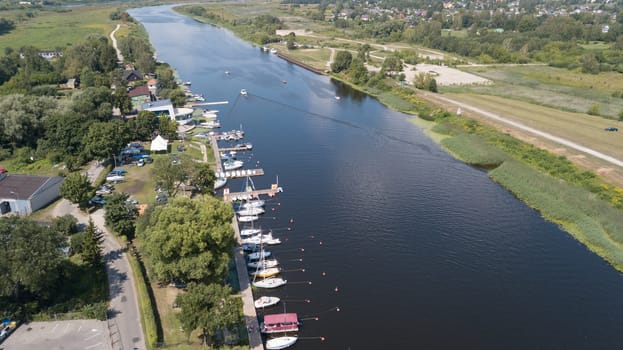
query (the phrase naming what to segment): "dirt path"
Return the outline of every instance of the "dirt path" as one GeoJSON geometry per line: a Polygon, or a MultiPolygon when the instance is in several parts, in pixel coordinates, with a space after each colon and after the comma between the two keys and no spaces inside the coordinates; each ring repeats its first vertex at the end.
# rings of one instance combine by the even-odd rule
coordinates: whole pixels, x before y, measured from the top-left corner
{"type": "Polygon", "coordinates": [[[121,25],[119,24],[117,24],[115,29],[110,33],[110,37],[114,48],[116,52],[117,58],[117,59],[119,62],[123,62],[124,60],[124,58],[117,46],[117,41],[115,37],[115,33],[120,29],[121,25]]]}

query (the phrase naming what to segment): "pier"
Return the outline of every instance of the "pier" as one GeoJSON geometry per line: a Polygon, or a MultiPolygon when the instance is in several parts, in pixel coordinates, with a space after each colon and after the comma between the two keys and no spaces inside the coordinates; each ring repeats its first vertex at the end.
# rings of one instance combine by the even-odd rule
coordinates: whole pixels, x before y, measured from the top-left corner
{"type": "Polygon", "coordinates": [[[246,146],[242,146],[238,147],[222,148],[219,149],[219,151],[237,151],[244,151],[251,150],[246,146]]]}
{"type": "Polygon", "coordinates": [[[257,169],[244,169],[240,170],[225,171],[215,172],[216,177],[219,178],[223,178],[230,179],[246,177],[253,176],[260,176],[264,175],[264,170],[260,168],[255,168],[257,169]]]}
{"type": "Polygon", "coordinates": [[[243,192],[238,192],[228,193],[224,193],[223,198],[226,201],[233,201],[242,199],[247,198],[256,198],[262,195],[267,195],[271,197],[275,196],[275,195],[283,190],[279,187],[273,186],[274,188],[269,189],[249,191],[243,192]]]}
{"type": "Polygon", "coordinates": [[[195,102],[188,104],[192,107],[208,106],[215,105],[220,105],[227,104],[230,102],[228,101],[217,101],[213,102],[195,102]]]}

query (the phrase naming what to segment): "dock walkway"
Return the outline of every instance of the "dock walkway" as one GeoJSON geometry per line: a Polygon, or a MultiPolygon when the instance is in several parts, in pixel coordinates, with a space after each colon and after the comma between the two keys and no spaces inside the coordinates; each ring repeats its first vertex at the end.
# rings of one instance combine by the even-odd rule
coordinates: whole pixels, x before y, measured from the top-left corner
{"type": "MultiPolygon", "coordinates": [[[[247,327],[250,350],[264,350],[264,347],[261,335],[250,282],[244,254],[240,245],[241,241],[238,222],[235,214],[232,220],[232,225],[238,245],[234,250],[234,256],[241,294],[241,298],[243,303],[243,314],[247,327]]],[[[217,172],[223,172],[222,165],[220,159],[218,144],[215,137],[211,135],[210,140],[211,146],[215,156],[217,172]]]]}

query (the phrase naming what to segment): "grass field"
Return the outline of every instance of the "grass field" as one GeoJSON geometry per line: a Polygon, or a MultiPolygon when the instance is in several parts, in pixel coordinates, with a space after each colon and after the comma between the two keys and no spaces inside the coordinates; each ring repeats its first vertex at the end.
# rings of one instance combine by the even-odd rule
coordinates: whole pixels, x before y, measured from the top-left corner
{"type": "Polygon", "coordinates": [[[623,99],[620,94],[623,89],[623,79],[619,79],[621,74],[613,72],[602,73],[595,75],[546,66],[486,66],[484,67],[461,67],[461,69],[492,80],[495,84],[488,86],[475,86],[443,87],[441,91],[462,93],[466,92],[499,96],[551,107],[563,110],[585,113],[594,105],[599,105],[600,115],[617,120],[623,109],[623,99]]]}
{"type": "Polygon", "coordinates": [[[603,129],[612,126],[623,126],[618,122],[585,114],[567,112],[519,101],[494,96],[466,94],[444,94],[448,97],[506,117],[524,124],[555,135],[572,140],[577,143],[611,155],[618,158],[623,158],[623,132],[608,132],[603,129]]]}
{"type": "MultiPolygon", "coordinates": [[[[6,34],[0,36],[0,52],[4,52],[4,48],[11,47],[15,49],[28,45],[36,47],[42,50],[52,50],[65,47],[84,40],[88,35],[95,34],[108,36],[117,23],[109,19],[109,15],[118,6],[106,6],[93,7],[87,6],[70,8],[70,12],[36,11],[36,16],[17,23],[16,29],[6,34]]],[[[9,13],[7,17],[17,16],[17,13],[9,13]]]]}
{"type": "Polygon", "coordinates": [[[327,68],[326,64],[329,60],[331,53],[330,49],[322,48],[317,49],[303,49],[289,50],[285,53],[286,55],[316,68],[323,70],[327,68]]]}

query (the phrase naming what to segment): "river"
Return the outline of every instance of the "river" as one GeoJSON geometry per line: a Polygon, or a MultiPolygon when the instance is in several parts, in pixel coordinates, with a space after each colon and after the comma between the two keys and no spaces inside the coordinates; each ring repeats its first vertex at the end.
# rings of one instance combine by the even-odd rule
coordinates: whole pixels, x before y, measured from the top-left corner
{"type": "MultiPolygon", "coordinates": [[[[243,156],[248,163],[264,168],[266,175],[255,179],[256,188],[267,188],[277,177],[285,192],[269,202],[267,214],[258,222],[264,228],[271,228],[285,243],[271,250],[283,264],[288,285],[272,293],[286,300],[287,312],[297,312],[304,320],[295,349],[607,349],[618,347],[623,340],[623,279],[620,273],[488,178],[486,172],[456,161],[408,121],[409,116],[389,110],[376,100],[296,66],[239,39],[227,31],[177,15],[166,6],[130,10],[131,15],[145,25],[160,60],[170,63],[185,81],[191,80],[193,92],[203,93],[208,101],[230,101],[218,107],[223,130],[244,127],[247,141],[254,143],[253,156],[243,156]],[[240,97],[242,87],[249,91],[248,97],[240,97]]],[[[228,184],[233,192],[241,189],[240,181],[228,184]]],[[[282,306],[267,312],[281,312],[282,306]]]]}

